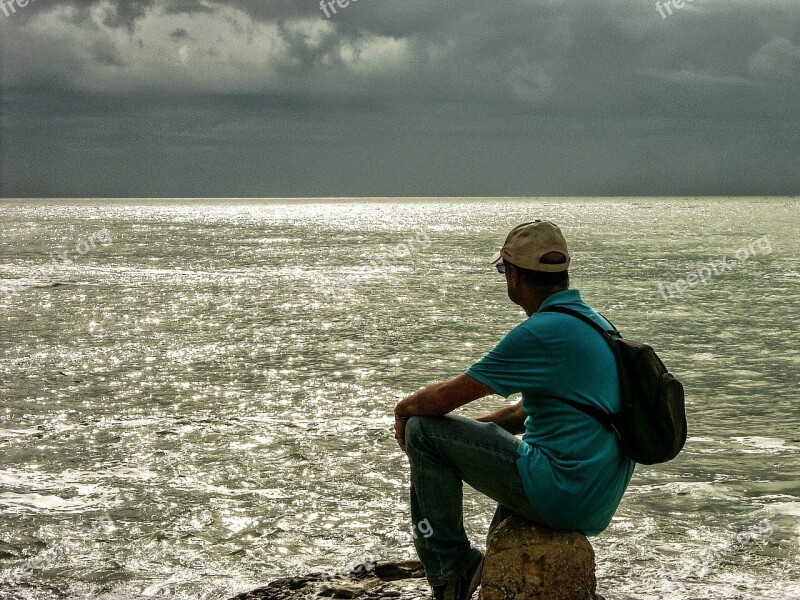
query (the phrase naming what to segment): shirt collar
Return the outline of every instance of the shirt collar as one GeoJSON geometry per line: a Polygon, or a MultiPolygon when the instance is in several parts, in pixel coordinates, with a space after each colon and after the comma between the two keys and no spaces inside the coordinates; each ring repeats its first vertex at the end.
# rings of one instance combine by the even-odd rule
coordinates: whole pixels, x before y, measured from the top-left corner
{"type": "Polygon", "coordinates": [[[573,289],[568,289],[557,292],[547,297],[542,303],[537,311],[538,312],[542,311],[546,307],[558,304],[565,304],[577,302],[581,302],[582,300],[578,289],[572,288],[573,289]]]}

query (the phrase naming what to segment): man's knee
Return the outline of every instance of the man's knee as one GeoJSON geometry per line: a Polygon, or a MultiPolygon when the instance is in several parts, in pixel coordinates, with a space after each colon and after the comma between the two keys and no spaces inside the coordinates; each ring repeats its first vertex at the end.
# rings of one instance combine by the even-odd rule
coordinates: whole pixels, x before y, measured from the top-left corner
{"type": "Polygon", "coordinates": [[[417,447],[423,444],[427,438],[427,434],[430,432],[431,426],[436,420],[441,420],[441,417],[427,416],[411,416],[406,423],[405,432],[405,438],[407,449],[417,447]]]}
{"type": "Polygon", "coordinates": [[[424,426],[423,421],[426,417],[412,416],[406,421],[405,428],[405,432],[406,444],[409,445],[420,438],[424,426]]]}

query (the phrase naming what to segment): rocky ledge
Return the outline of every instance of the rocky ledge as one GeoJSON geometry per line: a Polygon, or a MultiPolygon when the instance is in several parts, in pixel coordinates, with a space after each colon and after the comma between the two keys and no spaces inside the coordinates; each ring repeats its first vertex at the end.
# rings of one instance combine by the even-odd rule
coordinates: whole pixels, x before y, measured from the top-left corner
{"type": "MultiPolygon", "coordinates": [[[[333,580],[330,575],[322,573],[312,573],[304,576],[283,578],[275,580],[263,587],[237,595],[229,600],[306,600],[324,598],[359,598],[363,600],[391,599],[396,600],[431,600],[431,592],[424,575],[423,567],[416,559],[398,562],[376,562],[365,564],[352,571],[346,576],[338,575],[333,580]]],[[[604,600],[602,596],[597,595],[595,600],[604,600]]]]}
{"type": "Polygon", "coordinates": [[[313,573],[303,576],[278,579],[261,588],[237,595],[230,600],[302,600],[324,598],[358,598],[365,600],[391,599],[398,600],[416,600],[429,599],[431,595],[430,589],[424,577],[424,570],[418,561],[409,560],[400,562],[374,562],[361,565],[346,575],[337,575],[332,578],[330,574],[320,573],[313,573]]]}
{"type": "MultiPolygon", "coordinates": [[[[592,546],[584,535],[575,531],[555,530],[512,516],[501,523],[493,532],[487,545],[480,596],[480,600],[603,600],[596,592],[595,555],[592,546]]],[[[301,600],[315,598],[360,598],[367,600],[390,598],[402,600],[421,600],[431,598],[431,592],[424,577],[424,570],[419,560],[396,562],[369,562],[359,565],[348,573],[338,574],[313,573],[303,577],[290,577],[277,580],[262,588],[241,594],[230,600],[301,600]]]]}

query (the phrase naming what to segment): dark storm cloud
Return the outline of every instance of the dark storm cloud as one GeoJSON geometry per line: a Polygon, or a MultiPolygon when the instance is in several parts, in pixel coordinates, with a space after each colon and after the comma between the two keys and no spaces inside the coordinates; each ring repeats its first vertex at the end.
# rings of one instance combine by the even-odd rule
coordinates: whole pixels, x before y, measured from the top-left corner
{"type": "Polygon", "coordinates": [[[456,0],[430,1],[354,0],[327,19],[316,0],[178,0],[150,1],[41,0],[0,23],[3,40],[3,99],[2,194],[69,189],[74,193],[191,194],[203,190],[222,195],[441,194],[586,194],[797,193],[800,179],[800,1],[762,2],[695,0],[665,19],[651,3],[615,0],[602,3],[456,0]],[[90,191],[84,178],[54,169],[54,163],[96,172],[90,181],[104,191],[90,191]],[[28,23],[50,15],[65,21],[29,32],[28,23]],[[77,157],[88,138],[106,151],[77,157]],[[28,164],[39,165],[39,178],[20,171],[28,164]],[[61,143],[36,145],[39,139],[61,143]]]}
{"type": "Polygon", "coordinates": [[[181,14],[204,13],[212,13],[217,12],[215,8],[198,2],[195,0],[172,0],[165,6],[164,11],[167,14],[181,14]]]}
{"type": "Polygon", "coordinates": [[[104,7],[103,25],[113,28],[125,27],[132,30],[136,21],[144,16],[145,12],[153,6],[153,0],[119,0],[112,2],[106,2],[102,0],[58,0],[50,3],[40,2],[30,6],[38,10],[46,12],[61,7],[75,8],[77,15],[86,18],[89,10],[95,7],[104,7]]]}
{"type": "Polygon", "coordinates": [[[319,4],[294,0],[258,0],[251,2],[230,2],[222,0],[167,0],[163,1],[155,0],[54,0],[47,2],[40,0],[38,3],[32,3],[24,9],[30,15],[36,12],[49,12],[63,7],[74,8],[77,15],[87,15],[91,9],[102,8],[106,16],[103,23],[110,27],[124,27],[132,29],[149,9],[156,9],[168,14],[215,13],[221,6],[232,6],[240,9],[257,20],[265,21],[304,16],[319,16],[319,4]]]}
{"type": "Polygon", "coordinates": [[[191,37],[188,33],[184,28],[177,28],[170,34],[170,38],[176,41],[187,39],[191,37]]]}

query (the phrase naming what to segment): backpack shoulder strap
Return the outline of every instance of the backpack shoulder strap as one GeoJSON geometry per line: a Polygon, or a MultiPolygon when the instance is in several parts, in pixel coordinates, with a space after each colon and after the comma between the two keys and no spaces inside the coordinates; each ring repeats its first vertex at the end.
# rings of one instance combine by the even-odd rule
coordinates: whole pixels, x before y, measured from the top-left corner
{"type": "Polygon", "coordinates": [[[575,409],[576,409],[593,418],[605,428],[619,436],[614,420],[614,417],[610,414],[597,407],[579,403],[561,397],[561,401],[575,409]]]}
{"type": "Polygon", "coordinates": [[[607,336],[620,335],[619,331],[612,325],[612,329],[607,330],[593,320],[581,313],[572,309],[558,305],[553,305],[545,308],[540,312],[556,312],[569,315],[577,318],[589,325],[602,334],[605,339],[607,336]]]}
{"type": "MultiPolygon", "coordinates": [[[[572,309],[558,305],[554,305],[545,308],[540,312],[555,312],[565,314],[579,319],[589,325],[601,334],[604,339],[611,347],[616,359],[617,349],[612,336],[621,334],[612,325],[612,329],[607,330],[593,320],[581,313],[572,309]]],[[[571,401],[567,399],[561,398],[563,402],[593,418],[607,429],[613,432],[619,439],[619,432],[614,421],[614,416],[596,407],[571,401]]]]}

